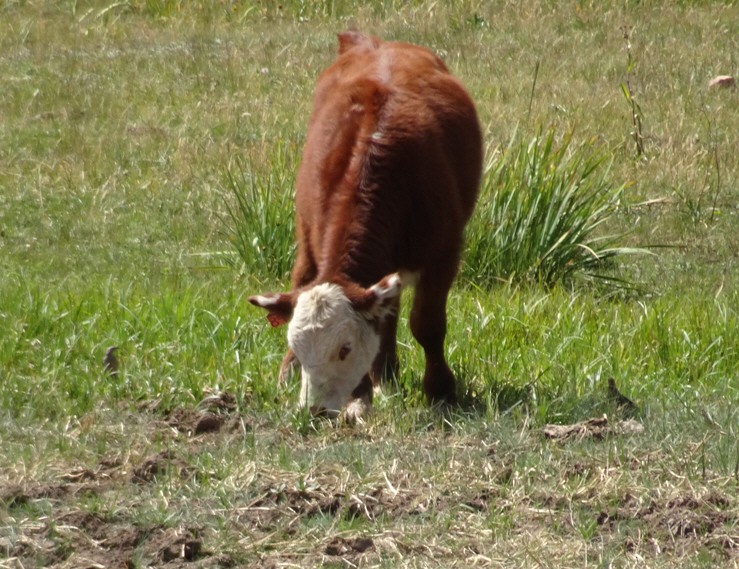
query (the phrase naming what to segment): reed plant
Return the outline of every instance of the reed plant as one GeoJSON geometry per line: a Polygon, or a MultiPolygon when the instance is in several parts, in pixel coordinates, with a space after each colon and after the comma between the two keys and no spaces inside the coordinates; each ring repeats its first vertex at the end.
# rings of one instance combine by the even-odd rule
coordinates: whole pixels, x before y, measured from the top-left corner
{"type": "Polygon", "coordinates": [[[495,152],[488,158],[484,171],[478,208],[467,230],[467,243],[462,272],[464,279],[478,286],[490,286],[499,281],[534,281],[547,286],[570,281],[576,276],[614,278],[604,272],[615,256],[637,250],[619,245],[621,234],[604,231],[610,218],[618,212],[625,184],[614,180],[606,153],[591,141],[574,142],[571,133],[558,140],[555,129],[539,130],[529,141],[517,132],[504,150],[495,152]]]}
{"type": "Polygon", "coordinates": [[[279,143],[259,167],[252,162],[237,159],[230,162],[224,175],[226,191],[224,226],[235,255],[227,257],[231,265],[239,265],[245,272],[272,280],[284,280],[288,275],[293,263],[295,254],[294,227],[294,185],[297,163],[295,147],[289,144],[279,143]]]}

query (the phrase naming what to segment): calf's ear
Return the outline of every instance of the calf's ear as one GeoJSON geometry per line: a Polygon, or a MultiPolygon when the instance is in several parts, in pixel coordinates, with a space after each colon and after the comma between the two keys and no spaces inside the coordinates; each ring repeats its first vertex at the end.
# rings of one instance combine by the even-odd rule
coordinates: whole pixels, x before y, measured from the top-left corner
{"type": "Polygon", "coordinates": [[[377,48],[381,41],[377,38],[369,36],[361,32],[354,30],[349,30],[338,34],[339,46],[339,54],[342,54],[356,46],[362,45],[371,46],[377,48]]]}
{"type": "Polygon", "coordinates": [[[268,312],[267,318],[272,327],[276,327],[288,322],[292,316],[294,306],[293,295],[290,293],[269,293],[262,295],[255,295],[248,298],[249,302],[254,305],[266,309],[268,312]]]}
{"type": "Polygon", "coordinates": [[[382,319],[389,315],[397,312],[400,297],[402,290],[402,282],[399,273],[393,273],[388,275],[364,291],[351,301],[356,310],[363,313],[367,316],[374,319],[382,319]]]}

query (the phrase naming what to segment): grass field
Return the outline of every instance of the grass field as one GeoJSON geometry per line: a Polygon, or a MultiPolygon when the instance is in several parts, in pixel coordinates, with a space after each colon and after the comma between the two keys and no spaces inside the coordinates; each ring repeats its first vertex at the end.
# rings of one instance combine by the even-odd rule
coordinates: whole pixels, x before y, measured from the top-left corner
{"type": "Polygon", "coordinates": [[[0,2],[0,567],[640,567],[738,567],[739,553],[739,91],[707,87],[712,76],[739,72],[739,6],[734,2],[453,2],[341,1],[9,1],[0,2]],[[350,27],[428,46],[465,82],[478,106],[491,169],[514,140],[529,141],[540,131],[607,160],[604,183],[621,191],[595,236],[615,235],[617,246],[643,251],[614,258],[606,270],[609,281],[577,275],[549,287],[525,274],[499,275],[488,263],[492,194],[485,193],[470,228],[470,248],[450,299],[449,360],[462,383],[460,408],[442,411],[425,407],[419,383],[423,357],[408,330],[406,297],[400,325],[401,371],[397,388],[379,397],[368,423],[354,426],[313,421],[296,409],[297,384],[279,388],[275,379],[286,341],[246,299],[251,294],[287,288],[292,244],[292,188],[316,76],[334,57],[337,31],[350,27]],[[261,196],[239,236],[232,218],[239,186],[261,196]],[[102,355],[119,345],[120,371],[112,378],[103,370],[102,355]],[[608,378],[636,405],[623,405],[608,387],[608,378]]]}

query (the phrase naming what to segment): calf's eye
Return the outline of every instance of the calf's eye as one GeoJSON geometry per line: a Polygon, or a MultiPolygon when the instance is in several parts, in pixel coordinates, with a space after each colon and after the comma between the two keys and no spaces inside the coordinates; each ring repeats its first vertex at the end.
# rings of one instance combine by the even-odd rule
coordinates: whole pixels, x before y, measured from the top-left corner
{"type": "Polygon", "coordinates": [[[344,361],[351,351],[351,347],[350,344],[344,344],[340,349],[338,354],[340,361],[344,361]]]}

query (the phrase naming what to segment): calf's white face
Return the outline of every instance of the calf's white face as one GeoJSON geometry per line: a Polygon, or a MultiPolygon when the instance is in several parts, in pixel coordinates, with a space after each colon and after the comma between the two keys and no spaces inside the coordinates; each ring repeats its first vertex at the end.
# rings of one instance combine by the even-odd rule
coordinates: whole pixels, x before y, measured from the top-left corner
{"type": "Polygon", "coordinates": [[[309,407],[315,412],[324,412],[330,415],[338,414],[371,366],[379,349],[380,339],[374,325],[355,309],[340,287],[334,284],[323,284],[299,294],[288,330],[288,343],[302,365],[300,405],[309,407]]]}
{"type": "MultiPolygon", "coordinates": [[[[379,323],[393,311],[401,291],[401,278],[394,273],[367,289],[357,298],[350,299],[343,288],[337,284],[327,283],[317,285],[300,293],[295,301],[287,333],[288,343],[301,365],[301,382],[300,405],[309,407],[312,412],[336,416],[351,398],[351,394],[369,371],[380,347],[379,323]]],[[[265,295],[249,299],[253,303],[268,309],[271,317],[275,308],[284,303],[286,295],[265,295]]]]}

